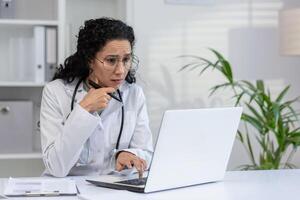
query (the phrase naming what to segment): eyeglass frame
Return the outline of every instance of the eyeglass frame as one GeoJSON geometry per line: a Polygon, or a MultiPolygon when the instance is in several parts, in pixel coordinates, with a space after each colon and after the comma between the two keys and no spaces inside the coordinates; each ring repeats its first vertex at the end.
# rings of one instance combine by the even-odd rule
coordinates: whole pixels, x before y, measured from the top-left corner
{"type": "MultiPolygon", "coordinates": [[[[110,71],[115,71],[115,70],[120,62],[122,62],[123,66],[127,71],[128,69],[128,71],[133,69],[135,71],[137,70],[139,62],[139,60],[137,56],[133,54],[130,54],[131,58],[130,64],[129,67],[127,67],[123,60],[120,59],[119,56],[115,56],[117,60],[117,62],[114,67],[113,69],[107,69],[105,66],[104,69],[110,71]],[[136,64],[136,68],[133,68],[132,66],[134,62],[136,64]]],[[[104,67],[105,65],[105,59],[108,59],[106,58],[112,56],[110,55],[108,56],[106,56],[103,61],[96,57],[95,58],[95,59],[103,64],[104,67]]],[[[123,57],[122,59],[124,59],[123,57]]]]}

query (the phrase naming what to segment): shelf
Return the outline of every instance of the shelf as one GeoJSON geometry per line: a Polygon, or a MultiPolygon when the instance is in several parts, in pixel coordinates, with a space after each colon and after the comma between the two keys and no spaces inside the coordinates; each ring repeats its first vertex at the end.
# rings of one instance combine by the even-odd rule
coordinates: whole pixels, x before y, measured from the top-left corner
{"type": "Polygon", "coordinates": [[[21,81],[19,82],[5,81],[6,82],[0,81],[0,87],[42,87],[46,84],[44,83],[28,82],[23,82],[21,81]]]}
{"type": "Polygon", "coordinates": [[[0,19],[0,25],[26,25],[32,26],[36,25],[51,26],[58,26],[59,22],[56,20],[27,20],[11,19],[0,19]]]}
{"type": "Polygon", "coordinates": [[[32,153],[12,153],[4,154],[0,154],[0,160],[15,159],[40,159],[42,158],[42,154],[39,152],[36,152],[32,153]]]}

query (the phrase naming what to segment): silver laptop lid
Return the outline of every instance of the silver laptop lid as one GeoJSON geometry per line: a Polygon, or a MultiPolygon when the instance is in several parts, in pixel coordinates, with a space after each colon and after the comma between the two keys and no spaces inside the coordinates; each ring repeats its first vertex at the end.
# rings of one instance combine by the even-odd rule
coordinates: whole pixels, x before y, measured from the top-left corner
{"type": "Polygon", "coordinates": [[[214,108],[204,109],[182,110],[170,110],[165,112],[156,145],[154,154],[144,192],[151,192],[194,185],[204,183],[218,181],[223,179],[229,158],[236,134],[242,111],[240,107],[232,108],[214,108]]]}

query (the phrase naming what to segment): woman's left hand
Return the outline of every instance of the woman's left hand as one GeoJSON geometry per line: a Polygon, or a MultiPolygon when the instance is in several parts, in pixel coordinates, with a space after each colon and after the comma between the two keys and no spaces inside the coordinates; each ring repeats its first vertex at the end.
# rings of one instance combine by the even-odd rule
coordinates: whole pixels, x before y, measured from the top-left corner
{"type": "Polygon", "coordinates": [[[135,167],[141,176],[143,173],[147,168],[147,164],[145,160],[140,158],[133,154],[129,152],[123,151],[121,152],[120,152],[117,158],[116,163],[116,170],[119,171],[120,171],[126,168],[130,169],[133,167],[135,167]]]}

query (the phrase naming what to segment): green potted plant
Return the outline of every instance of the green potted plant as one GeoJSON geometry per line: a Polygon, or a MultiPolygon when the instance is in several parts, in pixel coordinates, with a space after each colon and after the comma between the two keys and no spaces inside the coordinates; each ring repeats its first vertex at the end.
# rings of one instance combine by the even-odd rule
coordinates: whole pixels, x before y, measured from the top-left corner
{"type": "Polygon", "coordinates": [[[187,69],[193,70],[200,68],[200,75],[210,69],[214,69],[223,75],[225,79],[224,83],[212,86],[210,96],[218,90],[226,88],[231,88],[235,105],[244,107],[244,111],[241,119],[242,125],[238,132],[237,137],[245,148],[249,156],[251,163],[249,164],[240,165],[238,169],[247,170],[261,170],[285,168],[293,168],[297,167],[290,162],[300,144],[300,128],[297,124],[300,113],[295,111],[294,104],[298,101],[298,97],[290,100],[285,100],[286,95],[289,90],[290,86],[286,86],[275,98],[271,97],[270,89],[266,88],[263,80],[258,80],[254,83],[246,80],[235,80],[230,63],[216,50],[209,49],[216,56],[216,61],[211,61],[201,57],[189,55],[183,56],[191,58],[196,61],[188,63],[181,67],[180,71],[187,69]],[[253,145],[256,141],[259,145],[259,156],[253,150],[253,145]]]}

